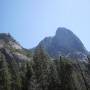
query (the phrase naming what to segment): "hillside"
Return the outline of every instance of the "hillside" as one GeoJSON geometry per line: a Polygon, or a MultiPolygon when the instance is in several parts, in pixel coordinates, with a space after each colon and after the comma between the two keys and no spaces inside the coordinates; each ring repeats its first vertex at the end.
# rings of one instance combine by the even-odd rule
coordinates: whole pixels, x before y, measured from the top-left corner
{"type": "MultiPolygon", "coordinates": [[[[66,58],[67,57],[61,56],[57,59],[51,59],[45,50],[45,48],[42,48],[42,45],[39,45],[34,51],[34,55],[32,55],[31,51],[24,48],[9,34],[5,33],[1,33],[0,36],[0,90],[90,90],[90,56],[88,56],[87,60],[82,61],[75,58],[75,60],[66,58]]],[[[82,49],[78,49],[76,46],[75,49],[71,48],[74,50],[82,52],[85,54],[86,52],[86,50],[83,45],[78,38],[78,43],[80,43],[82,49]]],[[[52,39],[51,36],[50,38],[45,40],[46,41],[45,44],[46,46],[46,42],[48,42],[47,45],[51,43],[52,39]]],[[[68,47],[70,46],[65,45],[68,47]]],[[[57,30],[58,34],[60,31],[58,32],[57,30]]],[[[66,30],[65,32],[67,32],[66,30]]],[[[66,44],[68,44],[67,42],[66,44]]],[[[77,40],[76,41],[77,43],[77,40]]],[[[64,44],[64,41],[63,42],[64,44]]]]}

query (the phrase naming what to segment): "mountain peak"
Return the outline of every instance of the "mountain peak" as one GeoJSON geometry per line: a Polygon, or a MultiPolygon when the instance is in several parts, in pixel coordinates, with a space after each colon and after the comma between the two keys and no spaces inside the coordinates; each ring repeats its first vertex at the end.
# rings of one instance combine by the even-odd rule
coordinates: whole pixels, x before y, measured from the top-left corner
{"type": "Polygon", "coordinates": [[[59,27],[58,26],[57,31],[68,31],[66,30],[70,31],[70,30],[64,27],[59,27]]]}
{"type": "Polygon", "coordinates": [[[4,39],[4,38],[12,36],[9,34],[11,33],[0,33],[0,39],[4,39]]]}
{"type": "Polygon", "coordinates": [[[11,47],[17,49],[22,49],[22,48],[18,42],[9,34],[11,33],[0,33],[0,48],[7,47],[11,47]]]}
{"type": "Polygon", "coordinates": [[[15,40],[11,35],[10,33],[0,33],[0,40],[4,40],[8,42],[8,41],[12,41],[15,42],[15,40]]]}
{"type": "Polygon", "coordinates": [[[56,32],[55,36],[53,37],[42,40],[39,44],[43,45],[43,48],[44,46],[48,54],[52,57],[57,57],[61,55],[68,56],[72,56],[72,52],[73,54],[73,55],[77,56],[75,55],[80,56],[77,54],[81,54],[81,52],[83,57],[85,53],[86,55],[87,51],[84,46],[80,39],[71,31],[68,29],[63,27],[59,27],[56,32]]]}
{"type": "Polygon", "coordinates": [[[64,27],[59,27],[56,32],[56,36],[60,35],[58,36],[63,35],[65,35],[63,36],[70,34],[70,33],[73,34],[73,32],[68,29],[64,27]]]}

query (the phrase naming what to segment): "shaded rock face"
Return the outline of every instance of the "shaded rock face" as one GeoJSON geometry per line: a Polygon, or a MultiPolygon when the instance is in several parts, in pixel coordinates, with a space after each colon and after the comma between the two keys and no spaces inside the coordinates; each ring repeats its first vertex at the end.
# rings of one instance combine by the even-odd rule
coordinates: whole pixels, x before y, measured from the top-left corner
{"type": "Polygon", "coordinates": [[[83,44],[77,36],[71,31],[65,28],[58,28],[56,32],[56,35],[53,37],[48,37],[43,40],[38,44],[41,45],[45,48],[45,49],[48,54],[52,57],[60,57],[58,56],[63,55],[69,57],[70,56],[71,58],[72,54],[76,56],[77,55],[78,57],[80,53],[80,57],[84,58],[87,53],[87,52],[83,44]]]}

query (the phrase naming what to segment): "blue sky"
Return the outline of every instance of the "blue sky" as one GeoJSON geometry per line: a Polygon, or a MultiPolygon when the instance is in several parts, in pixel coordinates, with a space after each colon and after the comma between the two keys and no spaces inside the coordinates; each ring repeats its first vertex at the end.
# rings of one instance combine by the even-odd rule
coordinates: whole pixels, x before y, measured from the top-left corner
{"type": "Polygon", "coordinates": [[[0,32],[7,32],[11,33],[14,38],[18,41],[26,48],[31,48],[37,45],[44,37],[49,36],[53,36],[55,33],[57,28],[60,27],[65,27],[73,31],[81,40],[84,44],[87,49],[90,50],[90,38],[89,40],[90,32],[90,0],[0,0],[0,32]]]}

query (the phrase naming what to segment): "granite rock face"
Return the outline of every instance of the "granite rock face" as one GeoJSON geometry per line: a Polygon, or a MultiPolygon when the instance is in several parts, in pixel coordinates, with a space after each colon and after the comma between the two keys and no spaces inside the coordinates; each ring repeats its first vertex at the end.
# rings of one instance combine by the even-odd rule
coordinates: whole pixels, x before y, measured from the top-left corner
{"type": "Polygon", "coordinates": [[[79,58],[81,59],[82,57],[82,59],[86,57],[87,51],[84,46],[80,39],[71,31],[65,28],[58,28],[56,32],[55,36],[51,37],[48,37],[41,41],[39,44],[40,45],[45,48],[46,52],[52,57],[59,57],[61,55],[68,57],[75,57],[73,58],[80,56],[79,58]]]}
{"type": "Polygon", "coordinates": [[[27,54],[31,53],[26,49],[23,48],[12,36],[8,33],[0,33],[0,52],[6,57],[8,61],[14,60],[19,61],[25,61],[26,60],[27,61],[31,59],[27,57],[27,54]]]}

